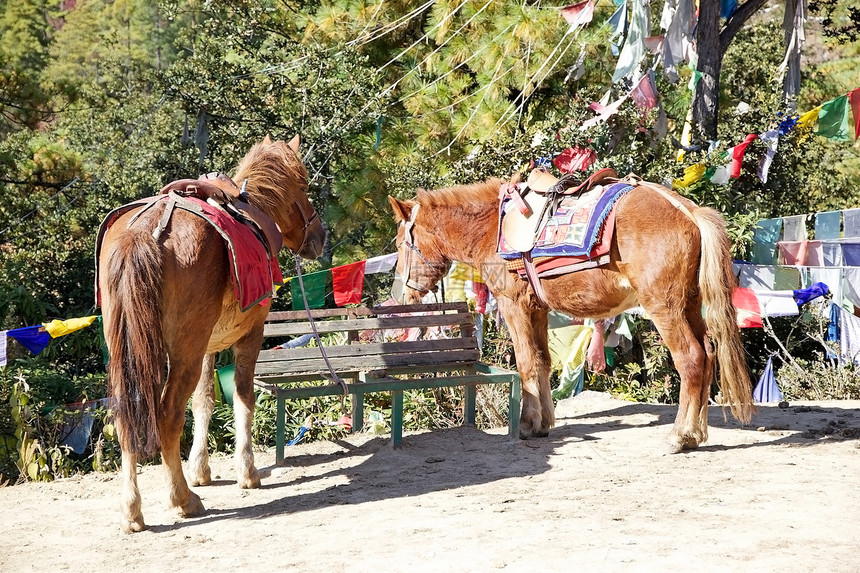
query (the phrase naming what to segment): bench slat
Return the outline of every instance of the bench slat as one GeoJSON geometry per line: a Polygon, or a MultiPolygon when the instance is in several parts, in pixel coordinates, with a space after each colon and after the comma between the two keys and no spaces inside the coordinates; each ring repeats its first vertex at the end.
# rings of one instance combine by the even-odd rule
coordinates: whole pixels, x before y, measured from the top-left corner
{"type": "MultiPolygon", "coordinates": [[[[330,361],[336,372],[351,372],[371,370],[381,370],[389,367],[426,366],[430,367],[448,363],[465,363],[478,361],[480,355],[477,349],[458,350],[423,352],[403,354],[335,357],[330,357],[330,361]]],[[[257,363],[255,373],[258,376],[282,374],[327,372],[327,367],[323,359],[319,358],[297,361],[292,360],[257,363]]]]}
{"type": "MultiPolygon", "coordinates": [[[[318,333],[324,333],[386,329],[397,329],[419,327],[463,325],[473,325],[471,314],[465,313],[420,316],[412,316],[354,319],[320,321],[315,323],[318,333]]],[[[308,334],[313,332],[309,322],[293,323],[267,323],[264,328],[264,337],[308,334]]]]}
{"type": "MultiPolygon", "coordinates": [[[[311,315],[314,319],[347,316],[370,316],[407,313],[412,314],[422,312],[449,311],[468,312],[468,304],[463,302],[452,302],[450,303],[436,303],[413,305],[399,305],[383,307],[349,307],[329,309],[311,309],[311,315]]],[[[307,320],[307,310],[293,310],[291,311],[275,311],[268,314],[267,321],[302,320],[307,320]]]]}
{"type": "MultiPolygon", "coordinates": [[[[326,354],[329,358],[335,357],[358,356],[377,354],[394,354],[431,351],[439,351],[461,349],[477,349],[477,339],[473,337],[457,337],[448,339],[423,340],[400,342],[391,342],[356,344],[336,346],[324,346],[326,354]]],[[[303,347],[292,349],[276,349],[264,350],[260,352],[257,362],[262,363],[276,361],[291,361],[321,358],[321,353],[319,347],[303,347]]]]}

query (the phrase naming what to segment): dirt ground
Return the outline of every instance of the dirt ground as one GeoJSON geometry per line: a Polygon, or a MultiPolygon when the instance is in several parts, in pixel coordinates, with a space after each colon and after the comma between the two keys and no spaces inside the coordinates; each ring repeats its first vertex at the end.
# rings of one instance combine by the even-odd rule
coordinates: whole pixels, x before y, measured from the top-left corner
{"type": "Polygon", "coordinates": [[[664,444],[676,407],[627,403],[598,393],[588,392],[558,404],[558,425],[548,439],[511,443],[502,429],[486,433],[468,427],[407,434],[401,449],[392,450],[387,437],[358,434],[341,441],[288,447],[286,467],[273,467],[273,451],[256,454],[264,477],[262,489],[244,492],[235,485],[232,458],[213,458],[214,486],[196,488],[208,510],[204,516],[183,521],[166,508],[166,491],[160,466],[143,467],[139,478],[148,530],[132,536],[120,533],[118,506],[120,483],[118,474],[91,474],[46,484],[28,484],[0,489],[0,571],[223,571],[250,570],[349,572],[416,571],[792,571],[860,571],[860,401],[791,404],[789,408],[762,406],[750,427],[742,428],[712,407],[710,442],[692,453],[671,455],[664,444]]]}

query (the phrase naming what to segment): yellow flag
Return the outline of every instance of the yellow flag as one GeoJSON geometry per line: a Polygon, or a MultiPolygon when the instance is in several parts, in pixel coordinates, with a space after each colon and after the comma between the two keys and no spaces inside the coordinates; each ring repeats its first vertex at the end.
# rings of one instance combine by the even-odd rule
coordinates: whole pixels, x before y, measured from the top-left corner
{"type": "Polygon", "coordinates": [[[85,317],[69,319],[63,321],[55,319],[49,323],[44,324],[45,330],[49,333],[52,338],[63,336],[91,325],[96,320],[97,315],[85,317]]]}
{"type": "Polygon", "coordinates": [[[706,166],[703,164],[695,164],[686,168],[682,179],[673,179],[673,188],[685,188],[700,180],[706,172],[706,166]]]}
{"type": "Polygon", "coordinates": [[[796,129],[799,129],[802,139],[807,137],[818,120],[818,115],[821,111],[821,105],[816,108],[808,111],[797,119],[797,124],[796,129]]]}

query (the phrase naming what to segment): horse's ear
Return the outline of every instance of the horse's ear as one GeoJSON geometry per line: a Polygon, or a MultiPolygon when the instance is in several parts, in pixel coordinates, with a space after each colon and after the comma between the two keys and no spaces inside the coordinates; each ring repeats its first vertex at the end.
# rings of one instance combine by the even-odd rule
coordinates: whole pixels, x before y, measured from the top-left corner
{"type": "Polygon", "coordinates": [[[263,140],[262,143],[267,145],[271,145],[272,143],[272,141],[269,134],[267,134],[263,140]]]}
{"type": "Polygon", "coordinates": [[[401,201],[389,195],[388,199],[394,213],[395,222],[399,223],[404,220],[408,220],[411,215],[412,209],[415,203],[411,201],[401,201]]]}
{"type": "Polygon", "coordinates": [[[295,135],[288,143],[288,146],[296,153],[298,153],[299,148],[300,144],[300,139],[299,135],[295,135]]]}

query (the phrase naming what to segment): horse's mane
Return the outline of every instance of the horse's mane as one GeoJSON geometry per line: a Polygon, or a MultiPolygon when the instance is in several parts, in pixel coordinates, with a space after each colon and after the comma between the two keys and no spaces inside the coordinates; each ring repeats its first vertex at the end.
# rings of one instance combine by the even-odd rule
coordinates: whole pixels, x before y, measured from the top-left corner
{"type": "Polygon", "coordinates": [[[246,178],[248,182],[246,190],[257,207],[270,213],[282,210],[284,205],[292,203],[297,193],[306,192],[308,176],[306,168],[296,153],[283,141],[272,141],[268,138],[253,146],[240,163],[233,178],[240,186],[246,178]]]}
{"type": "Polygon", "coordinates": [[[500,179],[492,178],[485,181],[470,184],[453,186],[434,190],[418,189],[416,198],[419,203],[431,207],[461,207],[465,205],[483,205],[489,202],[497,203],[498,199],[499,188],[502,183],[500,179]]]}

